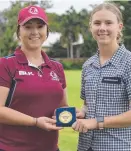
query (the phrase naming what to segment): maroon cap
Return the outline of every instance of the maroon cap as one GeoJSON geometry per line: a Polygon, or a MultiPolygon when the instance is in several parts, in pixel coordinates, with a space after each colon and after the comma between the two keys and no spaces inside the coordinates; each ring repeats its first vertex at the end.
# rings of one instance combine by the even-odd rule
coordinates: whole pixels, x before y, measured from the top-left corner
{"type": "Polygon", "coordinates": [[[40,19],[46,23],[47,25],[48,23],[48,21],[47,16],[43,8],[42,8],[38,6],[32,5],[34,6],[29,6],[24,8],[19,11],[18,18],[18,25],[23,25],[28,21],[31,19],[36,18],[40,19]]]}

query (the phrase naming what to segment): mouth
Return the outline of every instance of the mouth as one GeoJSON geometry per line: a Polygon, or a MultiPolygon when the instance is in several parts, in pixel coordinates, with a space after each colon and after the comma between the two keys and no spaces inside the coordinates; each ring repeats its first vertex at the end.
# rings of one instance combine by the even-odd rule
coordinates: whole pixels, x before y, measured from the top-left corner
{"type": "Polygon", "coordinates": [[[33,41],[41,39],[38,37],[30,37],[29,40],[33,40],[33,41]]]}
{"type": "Polygon", "coordinates": [[[98,34],[98,36],[108,36],[110,34],[98,34]]]}

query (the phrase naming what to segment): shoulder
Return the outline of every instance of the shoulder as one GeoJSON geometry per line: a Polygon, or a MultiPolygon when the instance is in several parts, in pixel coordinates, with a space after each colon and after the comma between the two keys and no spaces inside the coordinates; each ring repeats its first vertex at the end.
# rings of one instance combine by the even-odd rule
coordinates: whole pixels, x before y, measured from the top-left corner
{"type": "Polygon", "coordinates": [[[131,51],[130,51],[126,49],[125,51],[125,55],[123,59],[126,65],[130,67],[131,67],[131,51]]]}
{"type": "Polygon", "coordinates": [[[120,56],[121,60],[121,61],[125,61],[128,62],[128,58],[130,61],[131,57],[131,51],[126,48],[124,44],[122,44],[121,46],[120,44],[118,51],[116,52],[118,59],[120,56]]]}
{"type": "Polygon", "coordinates": [[[16,58],[15,54],[10,54],[12,55],[5,56],[1,58],[0,59],[0,60],[4,62],[5,61],[10,60],[10,61],[14,59],[15,58],[16,58]]]}
{"type": "Polygon", "coordinates": [[[121,70],[119,71],[123,70],[124,74],[124,78],[126,78],[126,74],[127,75],[131,73],[131,52],[127,49],[126,48],[124,45],[122,45],[119,50],[120,50],[118,53],[118,59],[120,56],[120,61],[117,63],[119,63],[118,66],[118,70],[121,70]]]}
{"type": "Polygon", "coordinates": [[[125,74],[130,74],[131,72],[131,52],[129,51],[127,51],[126,54],[125,61],[124,59],[125,65],[125,74]]]}
{"type": "Polygon", "coordinates": [[[7,67],[12,68],[14,65],[16,58],[15,54],[10,54],[12,55],[5,56],[1,58],[0,59],[0,64],[4,66],[5,67],[7,67]]]}
{"type": "Polygon", "coordinates": [[[15,54],[11,54],[9,55],[4,57],[4,58],[9,59],[10,58],[14,58],[15,56],[15,54]]]}
{"type": "Polygon", "coordinates": [[[85,62],[82,67],[83,68],[84,68],[92,64],[96,59],[97,55],[94,55],[91,57],[86,61],[85,62]]]}
{"type": "Polygon", "coordinates": [[[55,64],[62,65],[59,61],[53,58],[49,58],[51,62],[55,64]]]}
{"type": "Polygon", "coordinates": [[[126,49],[125,56],[126,54],[126,58],[130,59],[128,60],[126,60],[130,62],[131,60],[131,51],[130,51],[126,49]]]}
{"type": "Polygon", "coordinates": [[[59,70],[59,71],[62,70],[63,70],[63,66],[60,62],[53,58],[50,58],[50,59],[52,66],[53,67],[59,70]]]}

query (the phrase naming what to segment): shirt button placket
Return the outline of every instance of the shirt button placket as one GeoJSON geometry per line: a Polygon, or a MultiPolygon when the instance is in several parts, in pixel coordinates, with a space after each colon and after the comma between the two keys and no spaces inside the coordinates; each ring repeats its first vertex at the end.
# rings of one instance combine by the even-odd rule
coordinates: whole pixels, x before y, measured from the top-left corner
{"type": "Polygon", "coordinates": [[[38,76],[41,77],[43,76],[43,73],[41,69],[43,68],[39,67],[38,68],[38,76]]]}
{"type": "Polygon", "coordinates": [[[41,71],[38,71],[38,76],[41,77],[42,77],[41,71]]]}
{"type": "Polygon", "coordinates": [[[97,77],[97,81],[95,87],[95,91],[94,95],[95,93],[93,101],[94,105],[94,116],[95,118],[97,113],[96,112],[97,101],[99,101],[97,96],[98,94],[98,89],[100,81],[101,77],[100,79],[101,75],[100,69],[97,71],[99,72],[97,77]]]}

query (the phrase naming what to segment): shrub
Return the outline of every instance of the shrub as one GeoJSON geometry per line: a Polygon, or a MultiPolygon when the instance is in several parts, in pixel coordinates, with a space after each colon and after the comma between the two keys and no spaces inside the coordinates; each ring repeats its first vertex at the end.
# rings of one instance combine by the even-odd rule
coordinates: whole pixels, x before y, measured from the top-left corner
{"type": "Polygon", "coordinates": [[[71,70],[69,69],[73,70],[82,69],[82,67],[83,63],[88,59],[86,58],[76,58],[72,59],[68,58],[69,59],[58,59],[63,65],[64,69],[71,70]]]}

